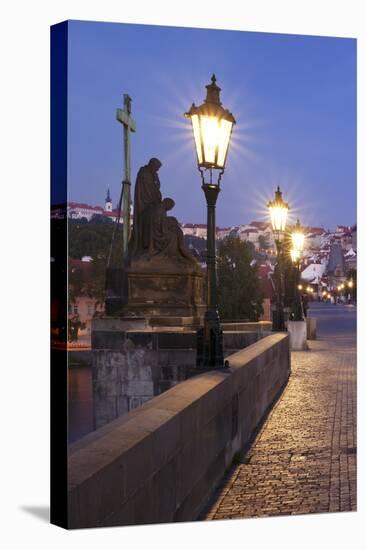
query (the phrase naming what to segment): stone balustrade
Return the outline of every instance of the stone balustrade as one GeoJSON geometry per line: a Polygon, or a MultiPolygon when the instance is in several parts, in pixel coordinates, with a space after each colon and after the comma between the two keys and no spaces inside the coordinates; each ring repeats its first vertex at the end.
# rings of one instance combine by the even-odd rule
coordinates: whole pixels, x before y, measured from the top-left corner
{"type": "Polygon", "coordinates": [[[69,514],[68,523],[69,528],[143,524],[193,520],[197,518],[237,452],[243,449],[286,383],[290,373],[289,337],[286,333],[274,333],[229,356],[230,366],[229,371],[212,371],[192,377],[83,438],[70,448],[68,467],[69,514]]]}

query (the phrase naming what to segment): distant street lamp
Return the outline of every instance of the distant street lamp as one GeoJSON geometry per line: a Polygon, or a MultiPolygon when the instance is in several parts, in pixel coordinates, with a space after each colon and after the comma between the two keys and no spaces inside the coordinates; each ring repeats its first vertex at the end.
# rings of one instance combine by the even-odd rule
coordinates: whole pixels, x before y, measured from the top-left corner
{"type": "Polygon", "coordinates": [[[277,253],[277,263],[279,279],[276,290],[276,308],[273,313],[272,331],[286,331],[284,316],[284,290],[283,265],[283,252],[282,245],[284,237],[289,206],[282,198],[282,193],[278,185],[274,200],[269,202],[267,206],[269,210],[272,228],[274,234],[277,253]]]}
{"type": "Polygon", "coordinates": [[[295,270],[295,274],[294,281],[295,279],[294,300],[293,309],[294,321],[304,321],[304,315],[302,302],[299,290],[303,287],[299,284],[300,278],[300,267],[301,259],[305,241],[305,235],[303,230],[298,219],[297,222],[293,229],[291,233],[292,248],[290,252],[292,261],[294,265],[295,270]]]}
{"type": "Polygon", "coordinates": [[[231,112],[223,108],[220,99],[220,89],[216,84],[216,78],[214,74],[211,79],[211,84],[206,85],[207,95],[203,104],[197,107],[194,102],[185,116],[191,120],[194,140],[196,149],[198,169],[201,175],[202,187],[206,198],[207,208],[207,294],[206,299],[207,307],[204,320],[204,327],[198,331],[197,346],[197,367],[203,367],[220,368],[224,366],[222,331],[220,325],[220,321],[217,304],[216,246],[216,234],[215,211],[217,198],[220,191],[220,181],[225,169],[226,160],[233,126],[236,122],[231,112]],[[213,173],[214,169],[218,171],[217,181],[214,182],[213,173]],[[208,181],[205,180],[208,173],[208,181]]]}
{"type": "Polygon", "coordinates": [[[291,236],[292,243],[293,249],[297,251],[301,254],[302,254],[305,242],[305,237],[304,230],[301,225],[298,219],[297,222],[292,231],[291,236]]]}

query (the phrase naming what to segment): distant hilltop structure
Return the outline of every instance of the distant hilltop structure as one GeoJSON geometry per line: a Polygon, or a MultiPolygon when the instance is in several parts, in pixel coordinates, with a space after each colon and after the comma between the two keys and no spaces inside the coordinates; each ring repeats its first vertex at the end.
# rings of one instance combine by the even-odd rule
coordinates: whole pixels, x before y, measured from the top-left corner
{"type": "MultiPolygon", "coordinates": [[[[109,186],[108,187],[104,208],[100,206],[92,206],[85,203],[71,202],[54,205],[51,210],[51,219],[62,219],[66,218],[73,219],[80,219],[84,218],[89,221],[95,216],[104,216],[108,218],[113,222],[117,221],[118,215],[118,209],[113,209],[113,206],[109,186]]],[[[132,215],[132,206],[131,208],[131,217],[132,215]]]]}

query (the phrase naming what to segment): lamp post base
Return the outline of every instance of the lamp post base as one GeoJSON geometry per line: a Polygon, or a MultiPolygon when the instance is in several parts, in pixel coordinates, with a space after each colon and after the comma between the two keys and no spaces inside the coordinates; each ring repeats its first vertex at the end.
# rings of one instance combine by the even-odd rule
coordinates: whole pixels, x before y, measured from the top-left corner
{"type": "Polygon", "coordinates": [[[203,327],[197,331],[197,353],[196,366],[200,369],[205,368],[209,369],[224,368],[223,345],[223,336],[218,315],[218,313],[206,312],[203,327]]]}
{"type": "Polygon", "coordinates": [[[285,324],[284,313],[282,309],[273,309],[272,312],[272,331],[275,332],[286,332],[286,328],[285,324]]]}

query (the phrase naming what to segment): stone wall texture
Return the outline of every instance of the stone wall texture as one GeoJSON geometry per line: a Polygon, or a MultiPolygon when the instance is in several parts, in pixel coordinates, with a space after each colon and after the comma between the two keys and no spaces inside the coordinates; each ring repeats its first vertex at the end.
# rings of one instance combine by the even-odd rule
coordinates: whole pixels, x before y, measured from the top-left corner
{"type": "Polygon", "coordinates": [[[70,448],[68,471],[69,497],[69,528],[77,528],[189,521],[197,518],[237,452],[245,447],[271,405],[286,383],[290,373],[289,339],[287,334],[275,333],[262,339],[245,349],[230,355],[230,371],[211,371],[188,379],[85,437],[70,448]]]}
{"type": "MultiPolygon", "coordinates": [[[[190,377],[194,373],[196,360],[196,333],[192,331],[167,332],[162,329],[156,331],[121,330],[118,319],[99,320],[92,333],[92,363],[94,424],[97,429],[124,414],[140,406],[144,403],[190,377]]],[[[224,332],[225,357],[233,352],[251,345],[266,334],[261,323],[241,323],[237,325],[231,324],[224,332]],[[239,332],[243,328],[247,328],[248,332],[239,332]]]]}

